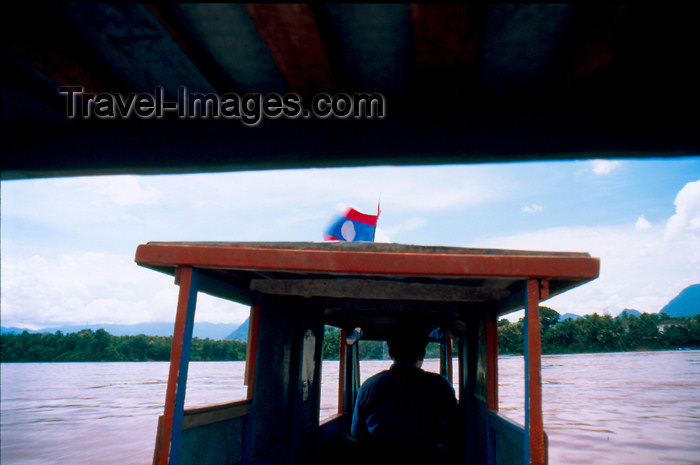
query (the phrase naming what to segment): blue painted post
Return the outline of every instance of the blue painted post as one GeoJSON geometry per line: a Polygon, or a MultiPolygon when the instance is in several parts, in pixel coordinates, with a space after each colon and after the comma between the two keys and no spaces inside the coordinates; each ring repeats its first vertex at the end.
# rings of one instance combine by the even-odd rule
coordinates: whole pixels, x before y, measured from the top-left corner
{"type": "Polygon", "coordinates": [[[180,445],[184,415],[184,406],[186,386],[197,294],[199,285],[199,271],[190,267],[184,267],[177,270],[176,277],[180,286],[177,311],[171,353],[171,360],[163,421],[163,433],[162,444],[167,447],[161,447],[160,458],[160,464],[177,465],[179,460],[180,445]]]}

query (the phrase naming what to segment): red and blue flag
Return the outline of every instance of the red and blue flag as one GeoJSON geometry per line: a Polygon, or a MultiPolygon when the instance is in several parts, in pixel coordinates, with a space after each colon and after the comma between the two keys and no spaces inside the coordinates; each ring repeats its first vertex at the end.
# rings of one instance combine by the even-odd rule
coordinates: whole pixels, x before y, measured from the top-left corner
{"type": "Polygon", "coordinates": [[[348,208],[336,218],[329,227],[324,235],[324,239],[330,241],[366,241],[373,242],[374,240],[378,215],[370,215],[359,212],[352,208],[348,208]]]}

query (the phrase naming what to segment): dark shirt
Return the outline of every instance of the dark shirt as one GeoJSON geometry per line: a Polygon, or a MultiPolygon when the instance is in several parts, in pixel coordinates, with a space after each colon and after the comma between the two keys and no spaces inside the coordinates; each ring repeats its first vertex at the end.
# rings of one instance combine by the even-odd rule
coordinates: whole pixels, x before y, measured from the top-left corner
{"type": "Polygon", "coordinates": [[[352,421],[351,434],[360,440],[369,439],[395,442],[420,444],[431,448],[444,446],[447,435],[447,428],[456,408],[455,392],[450,383],[441,375],[424,371],[413,364],[394,363],[389,370],[378,373],[365,381],[359,390],[352,421]]]}

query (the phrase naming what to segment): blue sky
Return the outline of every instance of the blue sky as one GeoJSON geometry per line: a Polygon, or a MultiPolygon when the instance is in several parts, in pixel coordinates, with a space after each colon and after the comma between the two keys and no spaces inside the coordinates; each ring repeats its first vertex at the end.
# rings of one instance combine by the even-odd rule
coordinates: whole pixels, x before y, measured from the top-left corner
{"type": "MultiPolygon", "coordinates": [[[[170,277],[137,267],[132,260],[138,244],[150,241],[319,241],[334,213],[345,205],[372,214],[381,195],[378,240],[411,244],[589,252],[601,259],[601,278],[545,303],[562,313],[618,313],[626,307],[655,313],[686,286],[700,282],[700,157],[660,160],[597,160],[498,164],[293,170],[184,175],[89,177],[8,181],[1,182],[1,325],[37,328],[62,324],[130,323],[173,320],[177,291],[170,277]]],[[[247,315],[247,308],[205,296],[199,299],[197,321],[240,323],[247,315]]]]}

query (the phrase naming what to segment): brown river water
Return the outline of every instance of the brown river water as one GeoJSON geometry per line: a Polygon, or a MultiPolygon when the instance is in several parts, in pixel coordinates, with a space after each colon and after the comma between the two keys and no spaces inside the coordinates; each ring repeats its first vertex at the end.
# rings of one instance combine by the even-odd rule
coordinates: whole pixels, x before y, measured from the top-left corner
{"type": "MultiPolygon", "coordinates": [[[[550,464],[608,464],[613,465],[700,464],[700,351],[668,351],[601,354],[584,354],[544,356],[542,362],[544,422],[549,438],[550,464]]],[[[22,464],[145,464],[151,462],[157,417],[162,411],[169,364],[160,362],[130,363],[48,363],[2,364],[0,383],[0,461],[1,465],[22,464]]],[[[194,362],[190,365],[186,407],[196,407],[242,399],[246,392],[242,382],[244,362],[194,362]]],[[[517,423],[523,423],[523,357],[502,355],[499,359],[499,409],[517,423]]],[[[324,362],[321,418],[335,412],[337,399],[337,362],[324,362]]],[[[389,361],[368,361],[361,364],[362,379],[389,366],[389,361]]],[[[423,368],[435,371],[437,362],[427,360],[423,368]]]]}

